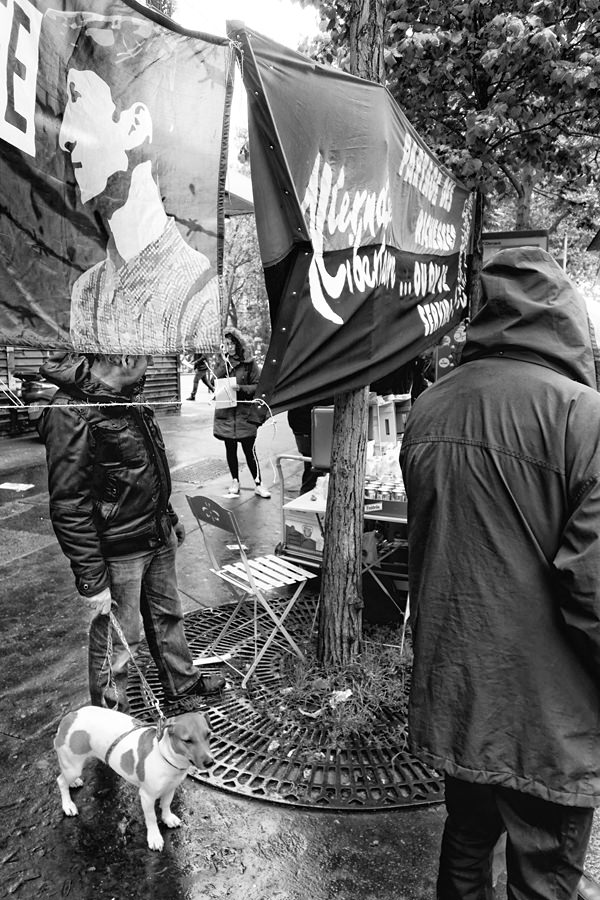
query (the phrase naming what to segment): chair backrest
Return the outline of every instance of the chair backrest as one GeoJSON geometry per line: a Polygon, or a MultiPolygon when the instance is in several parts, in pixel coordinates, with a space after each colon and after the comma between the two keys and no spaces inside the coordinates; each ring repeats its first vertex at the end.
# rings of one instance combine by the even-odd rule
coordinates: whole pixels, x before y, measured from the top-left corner
{"type": "Polygon", "coordinates": [[[202,533],[205,545],[211,564],[215,570],[220,569],[214,553],[207,540],[202,526],[203,522],[220,528],[233,534],[237,542],[240,554],[240,558],[244,565],[250,585],[254,591],[258,590],[252,571],[245,553],[238,525],[233,513],[223,507],[211,498],[200,496],[191,497],[186,495],[187,500],[194,515],[197,520],[202,533]]]}
{"type": "Polygon", "coordinates": [[[239,533],[235,519],[232,513],[210,498],[203,496],[186,497],[186,498],[195,517],[199,520],[232,533],[238,538],[239,533]]]}

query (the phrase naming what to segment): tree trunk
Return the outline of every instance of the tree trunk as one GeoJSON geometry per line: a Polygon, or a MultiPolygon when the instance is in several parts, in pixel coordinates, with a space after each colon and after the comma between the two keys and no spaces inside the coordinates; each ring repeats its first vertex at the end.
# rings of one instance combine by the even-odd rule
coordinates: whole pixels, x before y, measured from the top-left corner
{"type": "Polygon", "coordinates": [[[531,203],[534,184],[537,180],[535,172],[531,167],[527,166],[521,171],[520,182],[520,189],[517,200],[515,226],[516,230],[527,230],[530,228],[531,214],[531,203]]]}
{"type": "Polygon", "coordinates": [[[324,544],[318,648],[318,657],[322,662],[344,664],[352,661],[360,651],[362,636],[362,543],[364,486],[367,434],[367,411],[368,387],[337,395],[335,399],[331,474],[326,513],[327,530],[324,544]]]}
{"type": "Polygon", "coordinates": [[[351,74],[384,84],[385,75],[384,56],[384,43],[383,39],[385,14],[385,0],[352,0],[349,16],[350,26],[350,66],[351,74]]]}
{"type": "Polygon", "coordinates": [[[477,188],[475,198],[475,205],[473,225],[473,251],[468,272],[468,286],[469,318],[473,318],[479,310],[482,304],[480,274],[483,262],[483,251],[482,236],[485,198],[481,190],[477,188]]]}
{"type": "MultiPolygon", "coordinates": [[[[364,484],[366,461],[368,386],[337,395],[335,399],[332,461],[326,515],[327,524],[324,545],[319,627],[318,660],[327,663],[348,663],[355,659],[362,647],[362,547],[364,484]]],[[[350,15],[350,48],[351,74],[382,83],[384,79],[383,36],[385,13],[385,0],[352,0],[350,15]]]]}

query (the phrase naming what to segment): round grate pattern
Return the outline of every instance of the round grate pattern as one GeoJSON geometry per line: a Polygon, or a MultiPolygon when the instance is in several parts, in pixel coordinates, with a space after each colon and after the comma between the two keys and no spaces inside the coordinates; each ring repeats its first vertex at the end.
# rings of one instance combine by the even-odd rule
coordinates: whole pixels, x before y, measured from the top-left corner
{"type": "MultiPolygon", "coordinates": [[[[235,625],[219,642],[219,652],[233,654],[229,665],[202,665],[202,672],[226,672],[229,687],[219,696],[205,699],[204,705],[210,716],[213,734],[211,746],[216,765],[208,772],[192,771],[192,776],[201,782],[229,791],[263,800],[314,808],[356,810],[360,811],[437,803],[443,802],[442,778],[405,750],[400,750],[389,741],[390,726],[400,724],[391,718],[381,721],[368,745],[351,742],[342,750],[329,747],[319,727],[312,722],[282,736],[265,711],[269,706],[277,705],[286,686],[286,658],[289,652],[288,644],[276,639],[259,665],[246,690],[241,689],[242,674],[254,659],[254,624],[250,602],[236,619],[235,625]]],[[[232,606],[190,613],[185,620],[186,636],[195,657],[209,649],[230,617],[232,606]]],[[[308,596],[299,600],[286,620],[286,627],[299,643],[307,639],[314,625],[317,598],[308,596]]],[[[150,722],[153,718],[138,675],[132,670],[129,691],[132,714],[150,722]]],[[[146,649],[137,662],[162,705],[164,697],[153,664],[146,649]]],[[[259,618],[259,633],[268,625],[259,618]]]]}

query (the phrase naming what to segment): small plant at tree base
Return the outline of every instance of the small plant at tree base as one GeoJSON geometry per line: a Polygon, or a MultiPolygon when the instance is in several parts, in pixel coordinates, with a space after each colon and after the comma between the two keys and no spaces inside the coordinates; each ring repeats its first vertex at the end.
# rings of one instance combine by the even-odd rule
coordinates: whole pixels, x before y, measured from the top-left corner
{"type": "Polygon", "coordinates": [[[257,698],[266,717],[278,726],[282,741],[301,729],[313,726],[320,746],[332,749],[343,749],[353,742],[364,744],[387,742],[401,751],[406,744],[406,725],[412,663],[412,650],[410,639],[406,639],[401,653],[399,630],[387,627],[365,625],[364,648],[357,660],[347,665],[322,665],[317,660],[314,646],[307,646],[305,662],[293,657],[286,657],[286,665],[278,702],[271,696],[263,703],[257,698]]]}

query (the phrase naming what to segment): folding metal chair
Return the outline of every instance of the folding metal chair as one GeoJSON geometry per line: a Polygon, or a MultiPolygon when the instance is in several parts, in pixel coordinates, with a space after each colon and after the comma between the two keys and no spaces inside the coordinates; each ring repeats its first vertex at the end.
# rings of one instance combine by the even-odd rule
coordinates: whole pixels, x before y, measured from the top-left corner
{"type": "Polygon", "coordinates": [[[300,595],[308,579],[316,577],[316,573],[305,570],[290,560],[274,554],[249,559],[245,552],[235,515],[210,498],[202,496],[186,497],[201,530],[213,573],[230,585],[240,594],[237,604],[212,646],[215,647],[231,627],[243,604],[252,598],[254,605],[254,660],[241,682],[244,688],[263,657],[279,633],[283,636],[292,650],[300,659],[304,659],[304,655],[286,628],[284,622],[300,595]],[[240,561],[220,567],[206,537],[203,524],[208,524],[232,533],[238,546],[240,561]],[[295,591],[281,612],[277,612],[266,597],[270,592],[293,586],[295,591]],[[258,614],[259,605],[269,621],[268,625],[271,630],[260,636],[266,639],[259,651],[258,614]]]}

